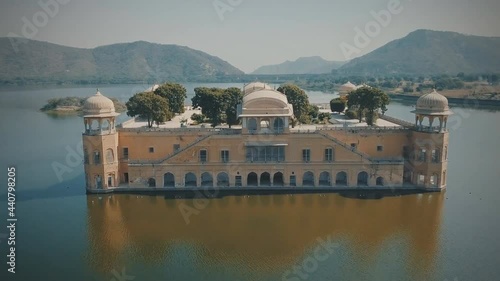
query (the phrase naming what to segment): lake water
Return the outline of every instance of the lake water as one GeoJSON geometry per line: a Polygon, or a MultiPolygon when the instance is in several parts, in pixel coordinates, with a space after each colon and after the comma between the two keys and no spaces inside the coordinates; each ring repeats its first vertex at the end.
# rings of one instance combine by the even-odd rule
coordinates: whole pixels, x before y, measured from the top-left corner
{"type": "MultiPolygon", "coordinates": [[[[500,112],[475,108],[453,108],[456,114],[449,120],[450,138],[447,192],[441,193],[388,197],[377,200],[352,199],[333,194],[228,197],[202,202],[190,200],[167,200],[161,196],[114,195],[108,196],[86,196],[84,190],[83,164],[78,156],[83,128],[82,117],[53,117],[37,111],[50,97],[91,96],[96,89],[88,87],[13,87],[0,89],[0,170],[0,211],[2,219],[0,226],[0,280],[226,280],[494,280],[500,280],[500,223],[500,195],[499,174],[500,112]],[[17,167],[16,214],[16,274],[7,273],[7,200],[7,166],[17,167]],[[52,167],[59,164],[69,167],[59,178],[52,167]],[[195,207],[197,211],[186,220],[180,211],[195,207]]],[[[147,85],[113,85],[100,88],[102,94],[125,101],[136,92],[145,89],[147,85]]],[[[392,103],[387,114],[412,121],[411,104],[392,103]]],[[[186,84],[190,99],[196,86],[241,87],[241,84],[186,84]]],[[[311,102],[328,102],[333,94],[309,92],[311,102]]],[[[123,113],[119,120],[128,118],[123,113]]]]}

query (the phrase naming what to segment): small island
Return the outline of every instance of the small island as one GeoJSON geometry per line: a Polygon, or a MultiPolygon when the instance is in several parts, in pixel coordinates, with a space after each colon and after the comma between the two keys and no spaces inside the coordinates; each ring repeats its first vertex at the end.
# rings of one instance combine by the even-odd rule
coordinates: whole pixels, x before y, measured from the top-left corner
{"type": "MultiPolygon", "coordinates": [[[[46,105],[41,108],[40,110],[49,114],[77,114],[81,112],[86,98],[78,97],[65,97],[63,98],[53,98],[48,100],[46,105]]],[[[115,98],[109,98],[113,101],[115,108],[116,112],[126,112],[126,105],[115,98]]]]}

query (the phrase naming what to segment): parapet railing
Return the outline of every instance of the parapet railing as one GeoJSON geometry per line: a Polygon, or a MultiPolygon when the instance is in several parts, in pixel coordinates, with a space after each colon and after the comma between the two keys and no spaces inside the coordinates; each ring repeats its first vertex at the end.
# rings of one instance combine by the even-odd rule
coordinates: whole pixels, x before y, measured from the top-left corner
{"type": "Polygon", "coordinates": [[[397,124],[406,128],[414,128],[415,126],[413,123],[400,119],[386,115],[385,114],[380,116],[379,117],[379,118],[395,124],[397,124]]]}
{"type": "Polygon", "coordinates": [[[404,158],[402,157],[399,157],[395,158],[371,158],[372,163],[383,164],[400,164],[404,163],[404,158]]]}
{"type": "Polygon", "coordinates": [[[343,127],[339,126],[325,127],[319,127],[319,126],[315,129],[318,131],[344,131],[356,133],[360,131],[371,132],[393,131],[403,131],[407,130],[407,128],[400,126],[365,126],[343,127]]]}

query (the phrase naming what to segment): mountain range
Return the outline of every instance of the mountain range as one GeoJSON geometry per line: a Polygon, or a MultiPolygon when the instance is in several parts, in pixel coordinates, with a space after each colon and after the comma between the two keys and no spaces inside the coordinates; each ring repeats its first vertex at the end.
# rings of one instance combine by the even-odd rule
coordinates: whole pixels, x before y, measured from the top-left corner
{"type": "Polygon", "coordinates": [[[116,83],[151,82],[200,80],[227,75],[243,75],[242,71],[219,58],[187,47],[175,45],[163,45],[141,41],[130,43],[121,43],[88,49],[69,47],[45,42],[23,39],[0,38],[0,81],[18,81],[53,83],[63,82],[116,83]]]}
{"type": "MultiPolygon", "coordinates": [[[[130,43],[115,44],[88,49],[63,46],[46,42],[24,39],[5,38],[0,38],[0,84],[59,83],[148,83],[170,81],[184,82],[193,81],[234,82],[235,79],[244,79],[244,73],[224,60],[206,53],[183,46],[158,44],[141,41],[130,43]]],[[[366,75],[375,76],[397,74],[424,75],[430,74],[485,73],[500,73],[500,37],[487,37],[467,35],[451,32],[424,30],[417,30],[400,39],[395,40],[367,54],[347,62],[329,61],[317,56],[313,57],[305,57],[275,65],[269,65],[258,68],[252,75],[277,74],[312,74],[333,73],[337,75],[366,75]]]]}
{"type": "Polygon", "coordinates": [[[456,74],[461,72],[468,73],[500,73],[500,37],[488,37],[467,35],[451,32],[424,30],[416,30],[405,37],[391,42],[363,56],[354,59],[345,64],[338,70],[339,74],[374,75],[401,74],[456,74]]]}
{"type": "Polygon", "coordinates": [[[329,61],[317,56],[311,57],[301,57],[294,61],[287,61],[280,64],[274,65],[268,65],[260,67],[250,74],[268,74],[272,75],[277,74],[319,74],[330,73],[333,69],[337,69],[346,63],[345,62],[337,61],[329,61]]]}

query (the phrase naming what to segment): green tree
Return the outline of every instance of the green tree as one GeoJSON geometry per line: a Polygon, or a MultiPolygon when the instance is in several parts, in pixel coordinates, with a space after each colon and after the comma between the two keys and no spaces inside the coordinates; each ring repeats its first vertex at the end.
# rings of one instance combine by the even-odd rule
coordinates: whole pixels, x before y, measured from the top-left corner
{"type": "Polygon", "coordinates": [[[202,107],[202,112],[206,117],[210,119],[212,127],[214,127],[220,124],[224,121],[224,116],[226,108],[224,104],[224,90],[219,88],[198,87],[194,89],[195,95],[192,99],[192,103],[193,107],[202,107]]]}
{"type": "Polygon", "coordinates": [[[330,113],[326,112],[321,112],[320,114],[319,112],[318,119],[322,122],[326,122],[330,117],[330,113]]]}
{"type": "Polygon", "coordinates": [[[335,98],[330,101],[330,108],[332,112],[344,112],[346,105],[346,101],[340,98],[335,98]]]}
{"type": "Polygon", "coordinates": [[[127,115],[131,117],[138,116],[142,118],[147,119],[148,127],[151,128],[154,123],[158,124],[167,120],[169,120],[173,117],[173,113],[169,109],[169,105],[166,99],[151,92],[146,93],[138,93],[131,97],[126,104],[127,108],[127,115]]]}
{"type": "Polygon", "coordinates": [[[239,124],[239,121],[237,113],[237,106],[242,103],[243,96],[242,92],[239,88],[233,87],[229,88],[224,90],[224,103],[226,119],[226,123],[229,125],[230,129],[232,125],[236,125],[239,124]]]}
{"type": "Polygon", "coordinates": [[[286,95],[288,101],[293,107],[295,117],[300,121],[306,121],[311,118],[308,117],[310,103],[307,94],[301,89],[297,86],[292,84],[286,84],[281,86],[276,90],[286,95]]]}
{"type": "Polygon", "coordinates": [[[206,117],[202,114],[193,113],[191,117],[190,118],[198,124],[204,123],[203,122],[205,118],[206,117]]]}
{"type": "Polygon", "coordinates": [[[379,111],[379,110],[384,114],[387,110],[387,105],[389,104],[390,100],[387,94],[376,88],[366,87],[362,87],[350,93],[348,97],[348,105],[349,109],[357,110],[358,118],[360,123],[362,121],[363,113],[365,113],[367,118],[366,119],[368,125],[373,125],[379,111]]]}
{"type": "Polygon", "coordinates": [[[311,104],[309,105],[308,114],[311,118],[311,119],[315,119],[318,118],[319,112],[319,107],[315,105],[311,105],[311,104]]]}
{"type": "Polygon", "coordinates": [[[169,107],[171,112],[175,113],[179,113],[179,114],[184,112],[184,102],[187,97],[186,90],[182,85],[175,83],[164,83],[157,88],[154,93],[164,98],[168,101],[169,107]]]}

